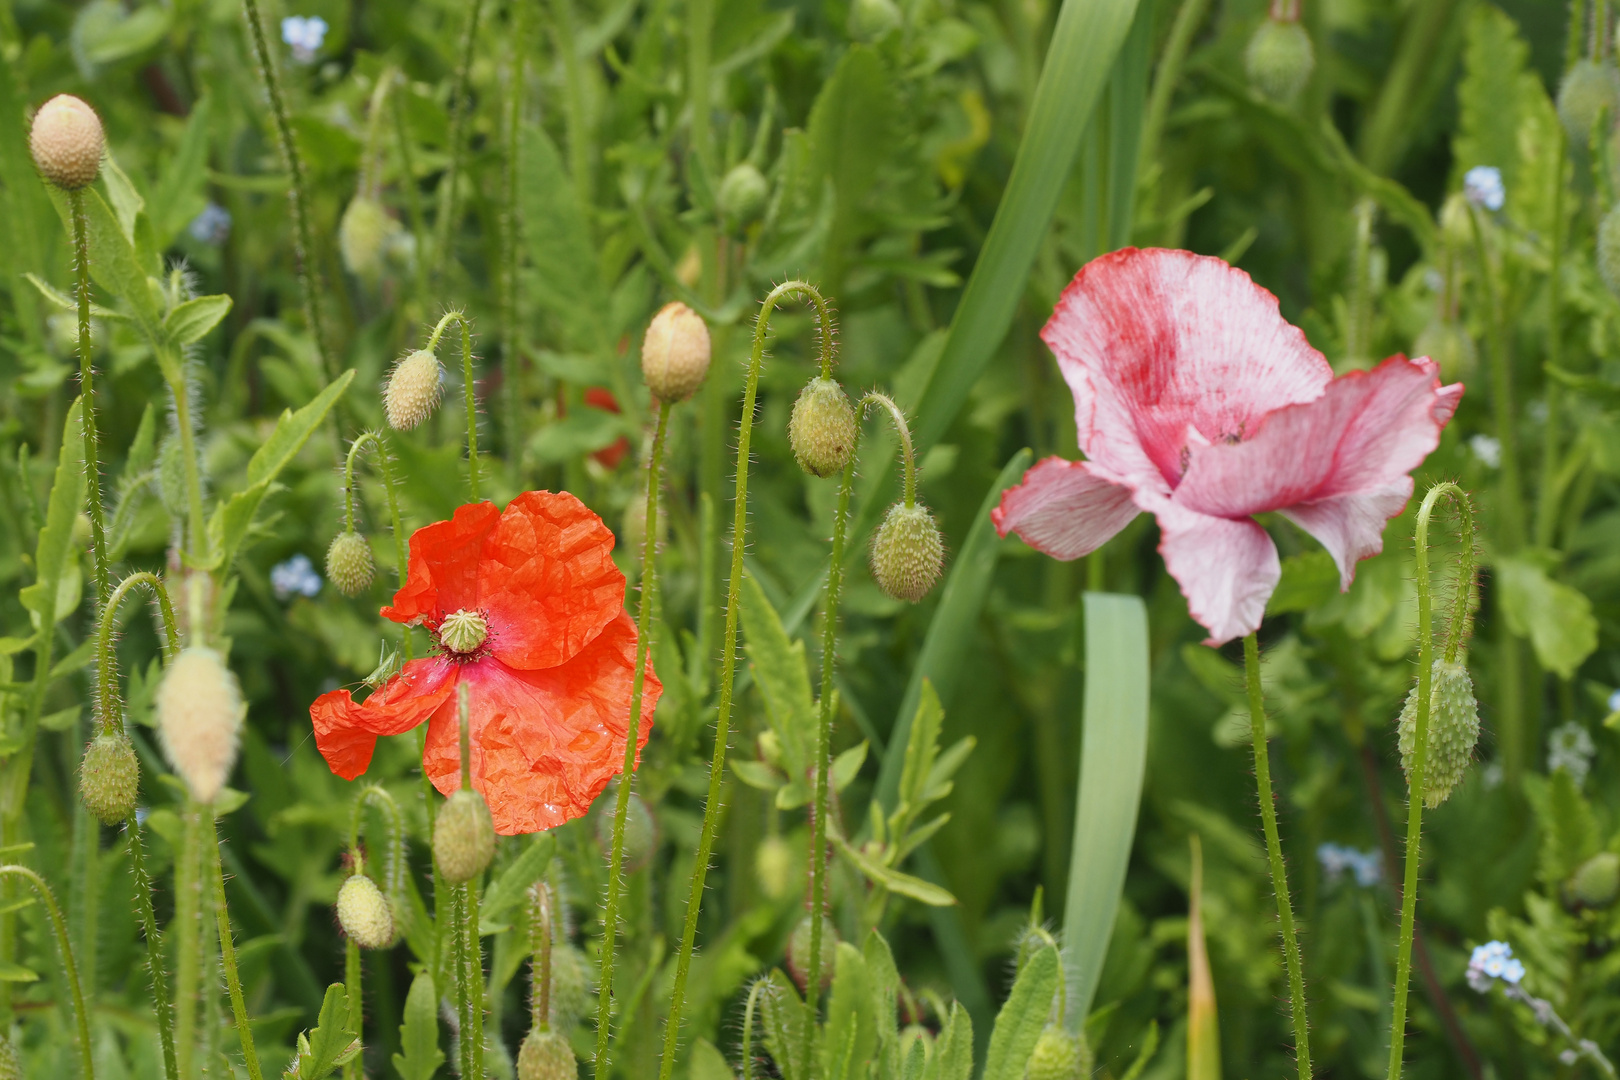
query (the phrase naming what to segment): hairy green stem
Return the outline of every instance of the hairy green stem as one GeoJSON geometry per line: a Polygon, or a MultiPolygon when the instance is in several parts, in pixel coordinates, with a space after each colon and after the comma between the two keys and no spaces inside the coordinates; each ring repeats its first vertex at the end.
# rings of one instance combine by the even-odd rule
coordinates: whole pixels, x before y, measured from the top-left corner
{"type": "Polygon", "coordinates": [[[467,1078],[478,1078],[472,1063],[471,1014],[471,992],[468,976],[469,966],[465,919],[467,884],[450,886],[451,906],[450,930],[453,942],[453,964],[455,969],[456,1003],[458,1012],[460,1075],[467,1078]]]}
{"type": "Polygon", "coordinates": [[[126,821],[126,834],[128,838],[135,899],[146,942],[148,970],[152,985],[153,1007],[158,1027],[166,1080],[180,1080],[175,1047],[174,1018],[169,995],[168,976],[163,954],[162,936],[158,928],[152,897],[152,884],[146,868],[137,814],[132,807],[126,821]]]}
{"type": "Polygon", "coordinates": [[[506,444],[509,474],[515,486],[521,486],[523,389],[519,274],[521,246],[518,200],[519,144],[526,85],[525,74],[529,4],[521,2],[513,5],[509,104],[505,137],[506,157],[503,175],[503,225],[504,229],[502,291],[504,341],[503,350],[506,444]]]}
{"type": "MultiPolygon", "coordinates": [[[[363,991],[360,949],[353,938],[345,940],[345,986],[349,1009],[348,1023],[350,1029],[358,1036],[362,1034],[363,1019],[362,1000],[363,991]]],[[[359,1080],[361,1064],[358,1056],[344,1064],[342,1074],[345,1080],[359,1080]]]]}
{"type": "Polygon", "coordinates": [[[435,254],[436,278],[442,280],[450,260],[450,251],[454,233],[457,186],[464,152],[465,128],[470,107],[468,91],[482,0],[471,0],[459,62],[452,91],[450,125],[450,165],[443,181],[444,193],[441,204],[442,214],[438,231],[438,249],[435,254]]]}
{"type": "Polygon", "coordinates": [[[471,1024],[471,1077],[477,1080],[485,1080],[484,1061],[485,1053],[483,1027],[486,1000],[479,921],[479,881],[476,877],[464,884],[465,896],[465,921],[463,930],[467,943],[467,967],[463,974],[468,985],[469,1013],[471,1024]]]}
{"type": "Polygon", "coordinates": [[[96,419],[90,327],[90,289],[87,226],[83,203],[83,190],[75,188],[68,192],[72,220],[75,257],[78,348],[80,365],[81,426],[93,559],[93,575],[98,609],[106,606],[109,594],[109,577],[101,487],[98,428],[96,419]]]}
{"type": "Polygon", "coordinates": [[[1507,554],[1517,550],[1524,544],[1524,513],[1516,418],[1514,408],[1514,381],[1500,309],[1500,296],[1494,267],[1488,251],[1479,207],[1469,207],[1481,287],[1484,293],[1496,433],[1501,445],[1501,503],[1497,516],[1507,554]]]}
{"type": "Polygon", "coordinates": [[[383,881],[384,890],[397,913],[403,911],[403,890],[407,868],[405,862],[405,826],[402,812],[392,795],[378,784],[369,784],[356,796],[351,813],[349,848],[355,855],[358,873],[359,860],[363,857],[360,841],[364,808],[367,803],[375,804],[384,811],[388,826],[383,881]]]}
{"type": "Polygon", "coordinates": [[[425,348],[430,353],[436,352],[438,343],[445,329],[453,321],[458,322],[461,332],[461,346],[469,464],[469,493],[471,502],[477,502],[479,498],[476,385],[474,380],[470,322],[463,311],[453,310],[441,317],[431,334],[425,348]]]}
{"type": "Polygon", "coordinates": [[[635,662],[623,765],[617,785],[603,922],[597,1029],[596,1076],[608,1078],[612,1007],[612,985],[616,946],[625,829],[638,748],[646,670],[650,653],[651,615],[656,587],[657,515],[670,402],[660,401],[648,472],[635,662]]]}
{"type": "Polygon", "coordinates": [[[762,987],[768,985],[765,979],[756,979],[750,989],[745,1005],[742,1030],[741,1055],[742,1071],[741,1076],[742,1080],[756,1080],[758,1067],[753,1049],[753,1032],[757,1015],[761,1008],[759,1003],[762,987]]]}
{"type": "Polygon", "coordinates": [[[245,1064],[250,1080],[263,1080],[243,994],[235,955],[234,942],[226,899],[224,876],[219,850],[220,844],[212,807],[200,808],[205,821],[209,864],[222,964],[225,974],[235,1022],[245,1064]]]}
{"type": "Polygon", "coordinates": [[[28,867],[16,864],[0,865],[0,877],[21,877],[31,885],[46,908],[59,951],[64,973],[73,1001],[81,1072],[85,1080],[93,1080],[94,1074],[87,1010],[65,922],[53,893],[41,876],[28,867]]]}
{"type": "Polygon", "coordinates": [[[194,1075],[193,1063],[196,1055],[197,1031],[197,1006],[201,980],[201,888],[199,836],[201,811],[196,802],[188,797],[182,816],[182,837],[174,872],[175,902],[173,925],[176,954],[176,1007],[175,1036],[179,1075],[188,1080],[194,1075]]]}
{"type": "Polygon", "coordinates": [[[543,1032],[550,1031],[551,966],[553,939],[553,918],[550,888],[543,880],[531,887],[533,899],[531,919],[531,982],[530,1011],[531,1029],[543,1032]]]}
{"type": "Polygon", "coordinates": [[[875,405],[886,411],[895,429],[900,445],[900,456],[903,469],[903,497],[905,506],[910,507],[915,505],[917,473],[913,443],[909,427],[903,412],[889,395],[874,391],[861,398],[860,407],[863,413],[875,405]]]}
{"type": "Polygon", "coordinates": [[[1278,828],[1270,774],[1265,711],[1256,633],[1244,637],[1245,674],[1259,801],[1272,881],[1277,902],[1278,915],[1290,990],[1290,1000],[1296,1047],[1296,1063],[1300,1080],[1310,1080],[1312,1073],[1310,1054],[1307,1009],[1301,960],[1278,828]]]}
{"type": "Polygon", "coordinates": [[[753,420],[770,316],[780,302],[788,297],[805,299],[815,307],[818,317],[822,370],[829,371],[833,352],[833,327],[830,307],[817,289],[805,281],[791,280],[774,287],[763,300],[755,326],[739,424],[730,571],[728,580],[715,741],[698,847],[696,851],[680,947],[678,952],[659,1080],[667,1080],[672,1075],[687,981],[720,808],[733,698],[739,600],[747,533],[747,493],[753,420]]]}
{"type": "Polygon", "coordinates": [[[1400,932],[1390,1034],[1389,1080],[1399,1080],[1402,1072],[1406,1014],[1415,923],[1415,910],[1420,860],[1421,820],[1426,793],[1426,754],[1431,713],[1433,649],[1432,604],[1428,533],[1435,506],[1441,497],[1450,496],[1457,510],[1461,543],[1458,580],[1444,653],[1445,663],[1456,663],[1465,633],[1473,574],[1474,530],[1472,507],[1466,492],[1454,482],[1446,481],[1434,485],[1425,496],[1417,515],[1415,536],[1419,651],[1418,694],[1413,754],[1409,778],[1409,803],[1400,932]]]}
{"type": "Polygon", "coordinates": [[[153,592],[158,602],[163,632],[163,648],[165,662],[172,660],[179,652],[179,637],[174,613],[168,592],[161,579],[151,572],[143,571],[126,576],[103,603],[99,620],[97,649],[98,709],[102,733],[123,731],[121,704],[117,686],[117,675],[112,659],[112,635],[118,607],[135,586],[145,586],[153,592]]]}

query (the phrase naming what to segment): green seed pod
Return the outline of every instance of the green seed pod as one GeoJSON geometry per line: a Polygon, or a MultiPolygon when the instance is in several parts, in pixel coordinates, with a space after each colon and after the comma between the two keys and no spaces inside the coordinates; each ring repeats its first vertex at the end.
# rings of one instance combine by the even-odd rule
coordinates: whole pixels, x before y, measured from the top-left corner
{"type": "Polygon", "coordinates": [[[943,542],[937,526],[927,508],[919,504],[908,507],[898,502],[890,509],[875,535],[871,555],[872,577],[884,592],[895,599],[916,603],[930,591],[942,572],[944,557],[943,542]]]}
{"type": "Polygon", "coordinates": [[[1620,203],[1609,210],[1600,223],[1597,235],[1597,263],[1600,274],[1611,292],[1620,297],[1620,203]]]}
{"type": "Polygon", "coordinates": [[[339,247],[344,266],[362,280],[371,281],[378,277],[382,269],[385,256],[394,235],[401,231],[401,226],[376,199],[365,196],[355,196],[344,211],[339,228],[339,247]]]}
{"type": "Polygon", "coordinates": [[[1438,364],[1443,381],[1450,382],[1471,377],[1477,368],[1478,358],[1477,346],[1465,329],[1455,321],[1436,317],[1422,331],[1412,344],[1412,355],[1416,357],[1429,357],[1438,364]]]}
{"type": "MultiPolygon", "coordinates": [[[[632,873],[644,867],[656,851],[658,840],[658,826],[654,816],[640,795],[633,791],[629,795],[623,839],[623,872],[632,873]]],[[[605,859],[611,850],[613,828],[617,802],[617,781],[613,781],[596,802],[594,815],[596,835],[605,859]]]]}
{"type": "Polygon", "coordinates": [[[471,880],[487,868],[493,857],[495,840],[491,815],[483,797],[472,790],[457,790],[439,809],[434,826],[433,847],[435,859],[446,881],[452,884],[460,884],[471,880]]]}
{"type": "Polygon", "coordinates": [[[139,766],[135,751],[128,737],[121,733],[102,732],[88,743],[81,763],[80,776],[80,795],[87,809],[104,823],[111,825],[125,820],[134,807],[139,785],[139,766]]]}
{"type": "Polygon", "coordinates": [[[388,900],[371,878],[363,874],[353,874],[344,881],[337,898],[336,911],[339,923],[346,935],[360,947],[366,949],[385,949],[394,942],[394,921],[388,900]]]}
{"type": "Polygon", "coordinates": [[[1258,26],[1245,51],[1245,67],[1250,86],[1264,97],[1278,104],[1289,104],[1301,93],[1310,79],[1314,68],[1314,52],[1308,32],[1296,21],[1267,19],[1258,26]]]}
{"type": "MultiPolygon", "coordinates": [[[[1437,657],[1432,664],[1432,698],[1425,767],[1426,779],[1425,806],[1432,809],[1444,803],[1469,766],[1479,733],[1478,709],[1470,676],[1463,662],[1449,663],[1437,657]]],[[[1399,719],[1399,744],[1403,770],[1407,772],[1409,781],[1413,755],[1415,751],[1418,692],[1415,686],[1407,698],[1399,719]]]]}
{"type": "MultiPolygon", "coordinates": [[[[811,916],[807,914],[801,920],[791,935],[787,958],[788,970],[803,991],[806,986],[809,975],[812,929],[811,916]]],[[[824,915],[822,920],[819,981],[823,989],[830,983],[836,961],[836,952],[839,939],[834,922],[824,915]]]]}
{"type": "Polygon", "coordinates": [[[827,477],[843,470],[853,450],[857,434],[857,420],[853,406],[841,386],[832,379],[817,377],[805,386],[794,405],[789,424],[789,438],[797,461],[806,472],[818,477],[827,477]]]}
{"type": "Polygon", "coordinates": [[[1028,1060],[1026,1068],[1026,1080],[1082,1080],[1089,1075],[1089,1069],[1082,1072],[1082,1041],[1056,1024],[1048,1024],[1042,1031],[1028,1060]]]}
{"type": "Polygon", "coordinates": [[[1606,113],[1611,126],[1620,114],[1620,76],[1611,63],[1582,59],[1572,66],[1560,85],[1557,98],[1557,111],[1572,144],[1586,146],[1601,113],[1606,113]]]}
{"type": "Polygon", "coordinates": [[[718,205],[724,221],[734,227],[746,226],[758,219],[764,210],[769,194],[769,185],[767,179],[753,163],[744,161],[728,171],[722,181],[718,194],[718,205]]]}
{"type": "Polygon", "coordinates": [[[34,117],[29,136],[30,151],[41,174],[53,185],[66,190],[80,189],[92,183],[99,174],[105,143],[103,126],[95,110],[81,99],[62,93],[43,104],[34,117]]]}
{"type": "Polygon", "coordinates": [[[384,396],[385,410],[390,426],[396,430],[411,430],[432,414],[439,402],[442,391],[442,372],[436,355],[427,350],[417,350],[409,354],[396,365],[389,379],[384,396]]]}
{"type": "Polygon", "coordinates": [[[370,546],[366,538],[355,531],[349,530],[336,536],[329,547],[325,562],[327,578],[345,595],[355,597],[364,592],[371,584],[374,576],[375,564],[370,546]]]}
{"type": "Polygon", "coordinates": [[[881,39],[901,25],[902,15],[894,0],[853,0],[850,6],[846,27],[849,36],[856,41],[871,42],[881,39]]]}
{"type": "Polygon", "coordinates": [[[1595,908],[1606,908],[1613,904],[1620,891],[1620,856],[1612,852],[1600,852],[1584,862],[1576,870],[1565,886],[1568,899],[1581,906],[1595,908]]]}
{"type": "Polygon", "coordinates": [[[779,836],[769,836],[760,843],[755,854],[755,872],[762,892],[771,900],[781,900],[788,896],[793,886],[793,855],[788,843],[779,836]]]}
{"type": "Polygon", "coordinates": [[[530,1030],[521,1045],[517,1066],[517,1080],[578,1080],[578,1063],[569,1044],[562,1036],[552,1031],[530,1030]]]}

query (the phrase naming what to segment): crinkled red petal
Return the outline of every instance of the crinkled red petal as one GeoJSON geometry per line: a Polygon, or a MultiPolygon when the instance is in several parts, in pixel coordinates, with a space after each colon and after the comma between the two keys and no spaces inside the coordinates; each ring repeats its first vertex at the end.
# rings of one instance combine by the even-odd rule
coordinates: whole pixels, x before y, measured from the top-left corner
{"type": "Polygon", "coordinates": [[[311,706],[310,713],[317,746],[333,772],[349,781],[366,772],[379,736],[405,732],[426,720],[451,697],[456,683],[456,665],[438,657],[406,663],[400,674],[369,696],[364,702],[356,703],[347,689],[322,694],[311,706]]]}

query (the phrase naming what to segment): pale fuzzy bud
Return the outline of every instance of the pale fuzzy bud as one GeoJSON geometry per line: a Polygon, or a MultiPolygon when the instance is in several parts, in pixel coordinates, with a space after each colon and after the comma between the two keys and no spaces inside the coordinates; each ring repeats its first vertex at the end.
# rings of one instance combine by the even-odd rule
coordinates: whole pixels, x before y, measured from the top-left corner
{"type": "Polygon", "coordinates": [[[1605,213],[1597,231],[1596,260],[1600,275],[1611,292],[1620,297],[1620,203],[1605,213]]]}
{"type": "Polygon", "coordinates": [[[139,787],[139,766],[134,748],[126,735],[103,732],[87,744],[80,768],[80,793],[86,808],[105,824],[113,824],[125,820],[134,806],[139,787]]]}
{"type": "Polygon", "coordinates": [[[435,859],[446,881],[452,884],[460,884],[471,880],[487,868],[493,857],[495,838],[490,811],[482,796],[472,790],[457,790],[440,808],[436,818],[433,837],[433,848],[435,859]]]}
{"type": "Polygon", "coordinates": [[[930,512],[920,504],[909,507],[897,502],[888,512],[874,537],[871,560],[873,578],[883,591],[895,599],[916,603],[931,590],[943,570],[944,550],[942,538],[930,512]]]}
{"type": "Polygon", "coordinates": [[[195,646],[184,649],[167,669],[155,695],[160,737],[167,759],[200,803],[210,804],[224,786],[235,763],[239,735],[245,710],[237,681],[218,653],[207,647],[195,646]]]}
{"type": "Polygon", "coordinates": [[[385,391],[385,410],[390,426],[396,430],[411,430],[428,418],[438,405],[442,391],[442,373],[437,356],[426,350],[415,350],[395,365],[385,391]]]}
{"type": "Polygon", "coordinates": [[[1257,28],[1245,51],[1245,67],[1250,85],[1264,97],[1278,104],[1289,104],[1303,91],[1314,69],[1314,51],[1308,32],[1296,20],[1279,20],[1267,18],[1257,28]]]}
{"type": "Polygon", "coordinates": [[[1600,115],[1606,114],[1611,126],[1618,118],[1617,109],[1620,105],[1620,75],[1610,62],[1581,59],[1572,66],[1560,85],[1557,97],[1557,111],[1572,143],[1583,147],[1588,143],[1600,115]]]}
{"type": "Polygon", "coordinates": [[[1026,1073],[1027,1080],[1082,1080],[1088,1073],[1081,1073],[1082,1050],[1080,1040],[1056,1024],[1048,1024],[1041,1033],[1027,1062],[1026,1073]]]}
{"type": "MultiPolygon", "coordinates": [[[[656,850],[658,842],[658,825],[651,811],[640,795],[632,791],[629,796],[623,837],[622,866],[624,872],[632,873],[644,867],[656,850]]],[[[596,802],[595,827],[598,842],[606,858],[610,852],[616,812],[616,779],[596,802]]]]}
{"type": "Polygon", "coordinates": [[[789,421],[789,439],[797,461],[805,471],[818,477],[827,477],[843,470],[854,448],[857,431],[857,420],[854,408],[841,386],[832,379],[817,377],[806,385],[795,402],[789,421]]]}
{"type": "Polygon", "coordinates": [[[578,1080],[578,1063],[568,1042],[556,1032],[531,1030],[523,1041],[518,1058],[517,1073],[518,1080],[578,1080]]]}
{"type": "Polygon", "coordinates": [[[781,900],[788,896],[793,886],[793,853],[787,842],[779,836],[769,836],[760,843],[755,854],[755,871],[761,890],[770,900],[781,900]]]}
{"type": "Polygon", "coordinates": [[[375,564],[369,543],[363,535],[349,529],[335,537],[329,547],[326,559],[327,578],[344,594],[351,597],[357,597],[371,585],[374,576],[375,564]]]}
{"type": "MultiPolygon", "coordinates": [[[[1425,806],[1432,809],[1445,802],[1471,762],[1479,731],[1478,709],[1470,676],[1462,662],[1449,663],[1438,657],[1431,667],[1432,692],[1425,765],[1425,806]]],[[[1414,686],[1407,698],[1399,719],[1399,746],[1403,768],[1410,783],[1410,773],[1415,753],[1418,688],[1414,686]]]]}
{"type": "Polygon", "coordinates": [[[388,948],[394,941],[394,921],[388,901],[373,880],[364,874],[354,874],[345,880],[339,892],[336,903],[337,918],[345,934],[361,948],[374,950],[388,948]]]}
{"type": "Polygon", "coordinates": [[[29,137],[30,150],[37,167],[47,180],[58,187],[69,190],[82,188],[93,182],[98,175],[105,146],[105,137],[101,121],[92,107],[74,95],[61,94],[47,101],[35,115],[29,137]]]}
{"type": "Polygon", "coordinates": [[[339,248],[345,266],[352,273],[365,280],[375,279],[380,272],[391,241],[401,230],[401,226],[376,199],[365,196],[356,196],[345,209],[339,228],[339,248]]]}
{"type": "Polygon", "coordinates": [[[1584,861],[1576,870],[1567,884],[1566,889],[1569,898],[1579,905],[1594,908],[1606,908],[1614,903],[1620,892],[1620,856],[1612,852],[1601,852],[1584,861]]]}
{"type": "MultiPolygon", "coordinates": [[[[789,971],[802,990],[807,986],[812,944],[812,917],[807,914],[801,920],[790,937],[787,961],[789,971]]],[[[835,926],[830,918],[822,915],[819,979],[823,989],[831,980],[836,959],[836,950],[839,938],[835,926]]]]}
{"type": "Polygon", "coordinates": [[[722,180],[718,195],[718,203],[723,219],[732,226],[745,226],[756,220],[764,210],[769,194],[769,183],[754,163],[744,161],[730,169],[722,180]]]}
{"type": "Polygon", "coordinates": [[[665,403],[676,403],[691,397],[704,381],[710,364],[711,344],[708,328],[703,318],[682,302],[676,301],[665,305],[653,318],[644,337],[641,356],[641,367],[645,383],[655,396],[665,403]]]}

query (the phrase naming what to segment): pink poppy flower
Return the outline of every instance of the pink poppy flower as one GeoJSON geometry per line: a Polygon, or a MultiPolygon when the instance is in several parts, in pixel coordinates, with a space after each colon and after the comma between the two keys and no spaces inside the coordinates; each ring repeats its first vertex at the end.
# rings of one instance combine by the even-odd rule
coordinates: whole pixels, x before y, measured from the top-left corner
{"type": "Polygon", "coordinates": [[[1435,447],[1464,390],[1461,383],[1441,387],[1434,361],[1394,356],[1372,370],[1334,377],[1330,365],[1279,312],[1277,298],[1221,260],[1176,250],[1126,249],[1088,263],[1067,288],[1042,333],[1074,395],[1081,463],[1051,456],[1035,465],[992,514],[1001,536],[1016,531],[1029,545],[1065,561],[1093,552],[1142,511],[1156,515],[1161,532],[1160,552],[1213,645],[1256,631],[1281,573],[1277,549],[1252,515],[1277,511],[1319,540],[1332,556],[1347,590],[1358,561],[1381,552],[1385,522],[1401,512],[1414,490],[1410,474],[1435,447]]]}

